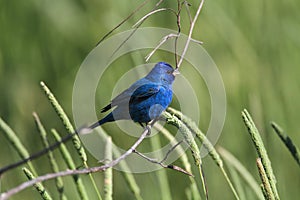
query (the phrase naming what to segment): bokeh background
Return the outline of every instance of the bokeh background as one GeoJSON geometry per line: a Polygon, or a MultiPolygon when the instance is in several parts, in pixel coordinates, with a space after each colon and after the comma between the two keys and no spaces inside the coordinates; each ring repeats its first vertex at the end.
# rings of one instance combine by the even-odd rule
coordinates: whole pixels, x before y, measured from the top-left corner
{"type": "MultiPolygon", "coordinates": [[[[242,121],[241,114],[242,109],[247,108],[252,115],[260,131],[271,160],[273,169],[278,180],[278,188],[281,199],[297,199],[300,195],[300,175],[298,166],[270,126],[270,121],[275,121],[283,127],[296,144],[300,145],[299,129],[300,69],[300,16],[298,10],[300,2],[296,0],[281,1],[277,0],[229,1],[214,0],[206,2],[196,25],[193,37],[204,42],[204,47],[218,66],[224,81],[227,97],[227,116],[223,131],[217,145],[224,147],[237,157],[259,182],[255,161],[256,154],[252,143],[242,121]]],[[[128,1],[114,0],[110,1],[64,0],[29,0],[25,1],[9,0],[0,0],[0,115],[16,132],[30,152],[35,152],[43,147],[36,130],[32,115],[32,111],[37,111],[47,129],[56,128],[61,132],[65,133],[61,123],[40,88],[39,83],[42,79],[49,86],[61,103],[68,115],[72,118],[72,89],[76,74],[83,60],[94,47],[101,37],[126,17],[142,1],[132,0],[128,1]]],[[[110,99],[113,85],[123,73],[144,62],[143,58],[149,51],[145,50],[119,59],[106,74],[106,78],[100,83],[107,84],[100,87],[95,101],[101,101],[98,110],[110,99]]],[[[210,158],[204,158],[204,170],[211,199],[233,199],[232,194],[220,171],[210,158]]],[[[210,104],[208,94],[202,79],[193,77],[193,70],[183,65],[181,69],[183,74],[190,77],[200,97],[201,116],[200,127],[204,132],[207,127],[210,117],[210,104]]],[[[136,174],[135,176],[141,188],[141,193],[144,199],[159,199],[162,192],[156,183],[158,174],[154,173],[136,174]]],[[[188,184],[188,179],[185,175],[167,170],[168,180],[173,199],[185,199],[185,189],[188,184]]],[[[176,18],[170,13],[163,12],[152,16],[142,26],[162,27],[176,29],[176,18]]],[[[0,132],[0,166],[19,160],[18,155],[0,132]]],[[[120,172],[114,170],[114,199],[129,199],[133,198],[120,172]]],[[[1,176],[1,192],[27,179],[19,169],[1,176]]],[[[141,17],[153,8],[157,1],[151,1],[145,7],[123,25],[117,32],[127,30],[141,17]]],[[[104,127],[112,133],[113,140],[121,145],[128,145],[128,136],[120,133],[112,125],[104,127]]],[[[40,198],[36,191],[29,188],[11,199],[36,199],[40,198]]],[[[46,157],[33,162],[38,166],[38,172],[45,175],[50,169],[46,157]]],[[[70,198],[78,198],[70,177],[64,179],[69,185],[65,190],[70,198]]],[[[155,62],[163,59],[173,64],[173,58],[159,51],[151,61],[155,62]]],[[[182,31],[186,34],[189,26],[186,13],[182,13],[182,31]]],[[[164,1],[160,7],[170,7],[176,9],[177,1],[164,1]]],[[[54,181],[49,181],[45,184],[55,198],[54,181]]],[[[199,2],[191,0],[191,13],[194,14],[199,2]]],[[[102,173],[94,175],[100,188],[102,184],[102,173]]],[[[90,155],[89,160],[90,166],[97,166],[97,161],[90,155]]],[[[91,200],[95,197],[91,190],[91,200]]],[[[66,167],[61,163],[61,170],[66,167]]],[[[79,159],[74,157],[80,166],[79,159]]]]}

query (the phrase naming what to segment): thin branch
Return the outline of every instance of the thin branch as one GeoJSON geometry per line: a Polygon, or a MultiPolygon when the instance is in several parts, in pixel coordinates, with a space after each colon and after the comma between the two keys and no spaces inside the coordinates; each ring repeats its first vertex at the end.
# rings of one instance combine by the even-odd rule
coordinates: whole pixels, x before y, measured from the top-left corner
{"type": "Polygon", "coordinates": [[[203,45],[203,41],[201,41],[191,38],[191,40],[190,41],[200,45],[203,45]]]}
{"type": "MultiPolygon", "coordinates": [[[[158,45],[145,57],[145,61],[148,62],[149,60],[158,49],[168,40],[174,37],[177,38],[179,37],[178,33],[176,34],[173,33],[169,34],[163,37],[160,41],[158,45]]],[[[204,43],[202,41],[194,40],[196,39],[191,39],[191,41],[201,45],[204,43]]]]}
{"type": "MultiPolygon", "coordinates": [[[[167,159],[171,152],[175,150],[175,148],[183,142],[183,140],[180,141],[170,148],[163,159],[162,160],[158,162],[156,159],[150,158],[144,155],[141,156],[147,159],[147,160],[154,163],[161,164],[167,159]]],[[[134,153],[140,154],[142,154],[135,150],[134,153]]]]}
{"type": "Polygon", "coordinates": [[[189,19],[190,23],[192,23],[192,18],[189,7],[192,5],[186,1],[182,2],[184,3],[189,19]]]}
{"type": "MultiPolygon", "coordinates": [[[[130,39],[142,24],[146,19],[145,19],[138,25],[137,26],[129,35],[116,49],[112,54],[110,57],[111,58],[115,55],[118,50],[130,39]]],[[[164,0],[160,0],[155,6],[152,10],[152,11],[156,9],[163,1],[164,0]]]]}
{"type": "Polygon", "coordinates": [[[1,194],[0,196],[0,200],[5,200],[17,193],[37,183],[56,178],[71,175],[85,174],[92,173],[103,171],[116,165],[121,161],[123,160],[132,153],[141,142],[151,133],[151,129],[156,120],[152,120],[145,128],[143,132],[136,142],[123,154],[121,156],[107,164],[100,166],[78,170],[69,170],[63,171],[56,173],[52,173],[41,176],[38,177],[32,180],[25,182],[14,188],[9,190],[6,192],[1,194]]]}
{"type": "Polygon", "coordinates": [[[179,167],[175,165],[165,165],[164,163],[156,161],[156,159],[150,158],[139,152],[135,150],[132,152],[135,153],[148,161],[155,164],[159,164],[161,167],[176,170],[174,171],[178,171],[187,175],[194,177],[193,174],[190,173],[180,167],[179,167]]]}
{"type": "Polygon", "coordinates": [[[194,29],[195,24],[198,18],[204,3],[204,0],[201,0],[201,1],[198,8],[196,13],[194,17],[192,22],[191,23],[189,32],[187,41],[186,42],[185,46],[180,59],[177,66],[176,65],[177,70],[180,66],[186,53],[190,42],[192,38],[192,34],[194,29]]]}
{"type": "Polygon", "coordinates": [[[178,63],[178,55],[177,51],[178,37],[180,36],[181,30],[181,18],[180,14],[182,9],[182,3],[180,3],[180,0],[177,0],[177,6],[178,10],[177,17],[177,25],[178,29],[177,33],[177,37],[175,38],[174,47],[175,65],[177,69],[178,63]]]}
{"type": "Polygon", "coordinates": [[[164,0],[160,0],[160,1],[157,2],[159,3],[156,3],[155,7],[158,7],[163,1],[164,0]]]}
{"type": "Polygon", "coordinates": [[[142,22],[152,15],[158,12],[165,11],[170,11],[176,15],[178,14],[172,9],[170,8],[159,8],[161,9],[157,9],[150,12],[144,16],[137,22],[132,26],[134,28],[141,24],[142,22]]]}
{"type": "Polygon", "coordinates": [[[151,0],[147,0],[145,1],[141,4],[131,13],[123,20],[116,26],[110,31],[102,37],[98,43],[95,45],[97,46],[102,42],[112,33],[117,29],[128,20],[137,12],[145,5],[151,0]]]}
{"type": "Polygon", "coordinates": [[[163,159],[160,161],[161,163],[165,161],[165,159],[166,161],[171,152],[175,150],[176,147],[180,145],[183,141],[182,139],[181,141],[180,141],[170,148],[163,159]]]}
{"type": "Polygon", "coordinates": [[[178,37],[178,35],[176,34],[170,34],[168,35],[167,35],[161,39],[161,40],[157,46],[145,57],[146,62],[148,62],[148,61],[150,58],[161,46],[162,45],[169,39],[174,37],[178,37]]]}

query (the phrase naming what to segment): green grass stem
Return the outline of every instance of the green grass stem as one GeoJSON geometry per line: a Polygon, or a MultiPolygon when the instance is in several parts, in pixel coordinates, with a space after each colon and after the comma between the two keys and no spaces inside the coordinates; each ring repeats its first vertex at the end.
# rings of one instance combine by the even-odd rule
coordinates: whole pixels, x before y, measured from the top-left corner
{"type": "MultiPolygon", "coordinates": [[[[40,84],[47,97],[51,104],[54,109],[58,115],[69,134],[71,134],[75,133],[76,130],[73,127],[69,119],[61,106],[53,94],[44,82],[40,82],[40,84]]],[[[78,135],[76,134],[74,134],[72,138],[72,141],[74,146],[83,162],[84,167],[87,168],[88,168],[87,161],[87,156],[85,150],[82,145],[78,135]]],[[[90,179],[97,195],[98,199],[101,200],[101,196],[97,188],[96,184],[92,175],[90,173],[89,175],[90,179]]]]}
{"type": "MultiPolygon", "coordinates": [[[[122,170],[123,172],[122,174],[129,188],[133,194],[136,200],[143,200],[140,193],[140,189],[135,179],[133,174],[129,172],[130,170],[129,166],[127,165],[126,160],[124,160],[118,164],[122,170]],[[130,173],[127,173],[128,172],[130,173]]],[[[113,147],[112,148],[113,155],[117,158],[121,156],[121,155],[120,151],[116,148],[115,147],[112,142],[113,147]]],[[[100,127],[97,128],[102,130],[100,131],[104,134],[98,134],[101,139],[106,140],[108,136],[109,137],[105,130],[104,130],[100,127]]]]}
{"type": "Polygon", "coordinates": [[[262,181],[262,191],[266,200],[275,200],[275,197],[273,192],[264,167],[262,163],[261,158],[257,158],[256,162],[258,169],[260,177],[262,181]]]}
{"type": "Polygon", "coordinates": [[[250,135],[255,147],[259,158],[261,158],[262,163],[264,167],[266,174],[268,178],[269,183],[271,186],[272,191],[274,194],[275,199],[278,200],[280,199],[277,191],[276,184],[276,179],[271,166],[271,161],[270,161],[268,156],[261,137],[250,115],[246,109],[244,109],[242,113],[242,117],[250,135]]]}
{"type": "MultiPolygon", "coordinates": [[[[36,189],[40,194],[42,198],[42,199],[47,200],[52,200],[52,198],[49,193],[48,193],[44,187],[41,183],[38,183],[33,186],[36,188],[36,189]]],[[[25,168],[22,168],[23,171],[29,180],[35,179],[35,177],[31,171],[30,173],[30,170],[24,167],[25,168]]]]}
{"type": "Polygon", "coordinates": [[[292,140],[284,131],[281,127],[274,122],[271,122],[271,125],[272,127],[280,138],[285,145],[288,149],[299,166],[300,166],[300,151],[298,147],[294,144],[292,140]]]}
{"type": "MultiPolygon", "coordinates": [[[[185,153],[185,151],[180,145],[175,148],[175,150],[179,156],[180,154],[180,159],[186,171],[191,173],[191,165],[188,159],[188,157],[185,153]]],[[[160,131],[165,138],[169,140],[171,146],[172,146],[176,145],[178,141],[176,141],[175,137],[166,129],[159,124],[157,122],[154,126],[157,130],[161,130],[160,131]]],[[[191,191],[191,195],[192,199],[197,200],[201,200],[201,197],[195,181],[194,177],[190,176],[188,176],[190,180],[191,184],[189,190],[190,193],[191,191]]]]}
{"type": "MultiPolygon", "coordinates": [[[[107,200],[112,200],[113,190],[113,168],[108,168],[108,169],[104,171],[104,199],[107,200]]],[[[107,137],[105,149],[105,163],[107,163],[111,162],[113,158],[112,155],[112,141],[111,137],[107,137]]]]}
{"type": "MultiPolygon", "coordinates": [[[[33,114],[37,128],[40,134],[45,148],[47,148],[49,147],[49,143],[47,137],[47,133],[43,125],[40,120],[39,116],[34,112],[33,114]]],[[[60,197],[61,200],[66,200],[67,198],[64,194],[64,186],[63,181],[61,177],[57,177],[55,180],[57,190],[58,190],[60,197]]],[[[53,151],[49,151],[47,155],[48,155],[48,157],[52,171],[56,173],[59,172],[59,168],[55,158],[52,152],[53,151]]]]}
{"type": "Polygon", "coordinates": [[[205,148],[209,153],[209,154],[219,167],[223,168],[223,162],[220,156],[211,143],[207,138],[205,134],[199,129],[195,122],[191,120],[191,119],[184,115],[179,111],[173,108],[170,107],[166,110],[169,112],[174,115],[178,118],[193,132],[203,145],[205,148]]]}
{"type": "Polygon", "coordinates": [[[208,197],[207,190],[206,188],[205,181],[202,170],[202,160],[200,155],[200,151],[198,146],[194,139],[194,138],[191,131],[189,129],[184,123],[175,116],[167,112],[164,112],[163,115],[166,119],[167,123],[173,125],[178,128],[180,132],[181,132],[187,143],[188,144],[192,154],[200,176],[202,184],[202,188],[206,197],[207,199],[208,197]]]}
{"type": "Polygon", "coordinates": [[[190,189],[189,187],[185,189],[186,199],[189,200],[193,200],[191,189],[191,187],[190,189]]]}
{"type": "MultiPolygon", "coordinates": [[[[61,143],[59,147],[61,153],[66,164],[67,164],[68,168],[72,170],[76,169],[76,167],[71,155],[68,150],[65,144],[61,143]]],[[[87,200],[89,199],[84,185],[82,180],[79,175],[74,175],[73,178],[74,181],[78,192],[81,200],[87,200]]],[[[54,136],[57,142],[61,140],[61,138],[57,131],[53,129],[51,129],[51,131],[54,136]]]]}
{"type": "MultiPolygon", "coordinates": [[[[53,94],[50,90],[45,84],[44,82],[40,82],[40,84],[46,95],[51,104],[58,115],[69,134],[73,134],[75,131],[69,119],[61,106],[53,94]]],[[[81,159],[82,159],[83,163],[86,163],[87,159],[87,157],[84,149],[78,136],[75,133],[72,139],[74,146],[79,154],[81,159]]]]}
{"type": "MultiPolygon", "coordinates": [[[[169,200],[173,199],[172,198],[171,192],[168,181],[168,177],[165,169],[159,169],[161,170],[157,170],[156,173],[158,179],[158,183],[160,190],[161,198],[159,199],[169,200]]],[[[157,149],[161,148],[161,143],[159,137],[152,137],[151,140],[150,140],[153,151],[157,150],[157,149]]],[[[159,158],[164,155],[157,155],[159,158]]]]}
{"type": "Polygon", "coordinates": [[[258,199],[264,199],[263,195],[262,195],[260,186],[259,185],[249,171],[242,165],[237,158],[233,156],[230,152],[223,148],[219,146],[218,149],[218,151],[225,160],[228,165],[232,166],[240,175],[248,184],[253,191],[255,195],[256,195],[258,199]]]}
{"type": "Polygon", "coordinates": [[[196,136],[200,141],[209,154],[212,158],[215,163],[219,166],[221,171],[230,187],[236,199],[239,199],[239,197],[235,189],[224,168],[223,162],[220,156],[203,132],[199,129],[195,122],[191,120],[191,119],[184,115],[179,111],[173,108],[170,107],[166,110],[169,112],[180,119],[192,132],[192,133],[196,135],[196,136]]]}
{"type": "MultiPolygon", "coordinates": [[[[28,158],[30,155],[27,150],[25,146],[22,143],[19,138],[13,130],[0,118],[0,127],[3,131],[5,135],[5,136],[12,145],[13,147],[17,152],[21,158],[22,159],[28,158]]],[[[30,161],[27,163],[30,169],[34,175],[37,175],[36,171],[34,167],[30,161]]]]}
{"type": "Polygon", "coordinates": [[[241,200],[245,200],[246,199],[246,195],[244,189],[241,178],[238,173],[233,167],[230,166],[226,169],[228,169],[230,176],[231,179],[239,196],[239,197],[241,200]]]}

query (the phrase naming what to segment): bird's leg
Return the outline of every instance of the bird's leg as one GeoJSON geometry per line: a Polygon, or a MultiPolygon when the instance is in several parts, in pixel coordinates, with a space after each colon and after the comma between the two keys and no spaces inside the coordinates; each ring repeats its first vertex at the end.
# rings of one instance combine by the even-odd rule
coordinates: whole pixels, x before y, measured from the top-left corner
{"type": "Polygon", "coordinates": [[[151,129],[154,124],[158,121],[160,117],[158,117],[154,119],[147,123],[146,128],[148,132],[147,135],[148,137],[151,133],[151,129]]]}
{"type": "Polygon", "coordinates": [[[148,123],[146,127],[146,128],[148,131],[147,136],[150,136],[151,134],[151,127],[148,123]]]}
{"type": "Polygon", "coordinates": [[[140,122],[138,122],[142,128],[145,128],[145,125],[140,122]]]}
{"type": "Polygon", "coordinates": [[[143,123],[139,122],[139,123],[142,127],[143,129],[147,129],[148,133],[147,132],[147,136],[151,135],[151,123],[145,123],[145,126],[143,123]]]}

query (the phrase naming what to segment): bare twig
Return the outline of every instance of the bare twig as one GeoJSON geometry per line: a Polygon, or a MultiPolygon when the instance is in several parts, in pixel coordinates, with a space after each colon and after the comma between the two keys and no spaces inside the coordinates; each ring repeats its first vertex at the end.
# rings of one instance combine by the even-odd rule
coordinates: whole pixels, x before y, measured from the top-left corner
{"type": "Polygon", "coordinates": [[[192,22],[191,22],[189,31],[188,38],[186,42],[185,46],[180,59],[178,63],[178,65],[176,65],[177,70],[180,66],[187,51],[189,44],[192,39],[192,35],[194,28],[196,22],[198,18],[204,3],[204,0],[201,0],[196,13],[194,17],[192,22]]]}
{"type": "MultiPolygon", "coordinates": [[[[172,33],[163,37],[157,46],[144,58],[147,63],[152,56],[165,42],[171,38],[175,37],[175,53],[174,51],[176,68],[178,68],[182,61],[186,52],[186,50],[184,51],[181,57],[181,62],[178,61],[178,57],[177,48],[178,39],[181,33],[181,17],[182,5],[185,5],[187,12],[189,16],[190,24],[190,31],[189,38],[186,43],[185,48],[186,49],[187,49],[189,45],[189,42],[192,41],[198,44],[202,45],[204,43],[201,41],[196,40],[190,37],[193,31],[194,25],[199,14],[202,7],[202,1],[200,4],[200,11],[198,7],[198,9],[199,13],[195,17],[193,21],[190,12],[189,8],[190,4],[186,1],[180,2],[180,0],[177,1],[178,6],[177,11],[172,10],[175,14],[177,19],[176,23],[178,28],[177,34],[172,33]]],[[[157,12],[165,10],[166,8],[164,9],[158,9],[146,15],[140,20],[134,25],[141,23],[139,22],[147,18],[151,15],[157,12]]]]}
{"type": "MultiPolygon", "coordinates": [[[[179,37],[178,33],[176,34],[173,33],[169,34],[163,37],[160,41],[158,45],[145,57],[145,61],[148,62],[149,60],[158,49],[168,40],[174,37],[177,39],[179,37]]],[[[191,41],[201,45],[204,43],[202,41],[194,40],[196,39],[191,39],[191,41]]],[[[175,42],[176,44],[176,41],[175,42]]]]}
{"type": "Polygon", "coordinates": [[[160,1],[157,2],[159,3],[156,3],[155,7],[158,7],[163,1],[164,0],[160,0],[160,1]]]}
{"type": "Polygon", "coordinates": [[[102,37],[98,43],[97,42],[96,46],[100,44],[103,41],[112,33],[117,29],[128,20],[137,12],[145,5],[151,0],[147,0],[145,1],[141,4],[131,13],[123,20],[116,26],[110,31],[102,37]]]}
{"type": "MultiPolygon", "coordinates": [[[[139,25],[138,24],[136,28],[135,26],[135,28],[123,42],[118,46],[112,54],[110,58],[112,58],[121,47],[130,39],[142,24],[146,19],[144,19],[139,25]]],[[[160,0],[155,6],[152,10],[153,12],[163,1],[164,0],[160,0]]]]}
{"type": "Polygon", "coordinates": [[[158,50],[156,49],[159,49],[161,45],[165,43],[168,39],[175,37],[177,38],[179,36],[176,34],[171,34],[167,35],[161,39],[161,40],[157,46],[145,57],[146,62],[148,62],[148,61],[153,54],[158,50]]]}
{"type": "Polygon", "coordinates": [[[136,148],[146,137],[148,135],[151,133],[151,129],[156,120],[152,120],[145,128],[143,132],[136,142],[129,148],[126,152],[116,159],[104,165],[90,168],[87,168],[79,170],[69,170],[63,171],[56,173],[52,173],[41,176],[38,177],[32,180],[25,182],[14,188],[9,190],[6,192],[1,194],[0,196],[0,200],[5,200],[17,193],[37,183],[56,178],[71,175],[85,174],[92,173],[103,171],[116,165],[121,161],[123,160],[133,152],[136,148]]]}
{"type": "Polygon", "coordinates": [[[185,6],[189,19],[190,23],[192,23],[192,18],[189,7],[192,5],[190,4],[186,1],[183,2],[183,3],[185,6]]]}
{"type": "MultiPolygon", "coordinates": [[[[175,148],[183,142],[183,140],[180,141],[170,148],[163,159],[160,161],[159,162],[155,159],[147,157],[145,155],[141,156],[147,159],[147,160],[154,163],[161,164],[167,159],[171,152],[175,150],[175,148]]],[[[135,150],[134,153],[136,153],[140,155],[141,154],[143,154],[135,150]]]]}
{"type": "Polygon", "coordinates": [[[161,167],[166,168],[172,169],[183,173],[190,176],[194,177],[193,174],[190,173],[180,167],[179,167],[175,165],[164,165],[166,164],[162,163],[162,161],[158,162],[156,159],[150,158],[141,153],[136,150],[133,151],[133,152],[150,162],[155,164],[159,164],[161,167]]]}
{"type": "Polygon", "coordinates": [[[174,9],[168,8],[159,8],[161,9],[157,9],[152,11],[145,15],[137,22],[132,26],[134,28],[141,24],[142,22],[152,15],[158,12],[165,11],[170,11],[176,15],[177,14],[176,11],[172,10],[174,9]]]}
{"type": "Polygon", "coordinates": [[[182,139],[181,141],[180,141],[170,148],[163,159],[160,161],[161,163],[165,161],[168,157],[172,151],[174,151],[176,147],[180,145],[183,141],[182,139]]]}
{"type": "Polygon", "coordinates": [[[177,37],[175,38],[174,47],[175,65],[177,69],[178,61],[177,47],[178,41],[178,37],[180,36],[181,30],[181,17],[180,15],[182,7],[182,2],[181,4],[180,0],[177,0],[177,6],[178,10],[177,17],[177,25],[178,29],[177,33],[177,37]]]}

